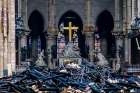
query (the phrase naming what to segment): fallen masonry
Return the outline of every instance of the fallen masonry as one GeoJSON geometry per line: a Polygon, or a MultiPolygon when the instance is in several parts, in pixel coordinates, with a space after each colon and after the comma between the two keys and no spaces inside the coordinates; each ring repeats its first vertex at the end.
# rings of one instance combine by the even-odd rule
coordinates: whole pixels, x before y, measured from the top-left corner
{"type": "Polygon", "coordinates": [[[125,93],[123,92],[130,93],[137,93],[139,92],[135,92],[140,90],[140,78],[136,76],[131,76],[118,74],[113,72],[111,68],[109,68],[108,64],[104,56],[100,53],[99,52],[97,56],[99,60],[97,64],[93,62],[89,62],[85,59],[81,58],[78,53],[78,52],[73,50],[73,44],[69,43],[65,48],[64,55],[59,57],[59,66],[58,66],[54,69],[50,69],[45,66],[44,67],[43,56],[43,51],[39,56],[39,57],[34,66],[30,66],[25,70],[10,77],[4,77],[0,79],[0,93],[122,93],[120,92],[125,93]]]}
{"type": "Polygon", "coordinates": [[[130,93],[136,91],[140,89],[140,78],[136,76],[121,75],[116,73],[113,73],[111,69],[107,66],[98,66],[92,63],[86,62],[87,61],[82,61],[81,65],[77,66],[76,66],[72,64],[66,67],[60,67],[53,69],[47,69],[46,67],[32,66],[28,67],[26,70],[21,73],[16,74],[10,77],[5,77],[0,79],[0,93],[121,93],[125,92],[130,93]]]}

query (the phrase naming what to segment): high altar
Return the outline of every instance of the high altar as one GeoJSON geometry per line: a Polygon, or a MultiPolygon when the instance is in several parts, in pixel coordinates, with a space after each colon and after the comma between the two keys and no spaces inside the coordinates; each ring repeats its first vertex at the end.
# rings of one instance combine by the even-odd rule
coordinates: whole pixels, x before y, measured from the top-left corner
{"type": "Polygon", "coordinates": [[[79,49],[78,44],[78,40],[77,31],[78,27],[72,26],[72,22],[69,22],[69,26],[67,27],[61,26],[61,30],[63,31],[59,31],[57,39],[57,58],[59,66],[62,67],[68,64],[76,64],[80,65],[82,61],[82,58],[81,58],[79,49]],[[64,29],[66,32],[68,29],[69,33],[69,40],[67,44],[66,44],[65,40],[65,36],[63,34],[64,29]]]}

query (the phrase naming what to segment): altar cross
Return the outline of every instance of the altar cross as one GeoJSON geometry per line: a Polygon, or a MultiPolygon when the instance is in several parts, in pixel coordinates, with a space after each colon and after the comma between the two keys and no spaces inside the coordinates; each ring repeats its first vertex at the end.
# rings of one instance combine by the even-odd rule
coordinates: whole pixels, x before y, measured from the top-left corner
{"type": "Polygon", "coordinates": [[[72,39],[72,31],[79,29],[77,28],[79,27],[75,27],[73,26],[72,28],[72,22],[69,22],[69,26],[67,27],[63,27],[64,30],[68,30],[69,32],[69,40],[71,43],[72,39]]]}

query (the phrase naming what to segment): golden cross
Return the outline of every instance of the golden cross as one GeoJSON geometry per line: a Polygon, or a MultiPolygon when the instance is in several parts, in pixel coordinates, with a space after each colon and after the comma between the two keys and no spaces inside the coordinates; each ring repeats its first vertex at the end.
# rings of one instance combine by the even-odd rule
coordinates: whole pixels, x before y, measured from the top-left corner
{"type": "Polygon", "coordinates": [[[73,30],[77,30],[79,28],[77,27],[72,27],[72,22],[69,22],[69,26],[67,27],[62,28],[65,30],[68,30],[69,32],[69,41],[72,41],[72,32],[73,30]]]}

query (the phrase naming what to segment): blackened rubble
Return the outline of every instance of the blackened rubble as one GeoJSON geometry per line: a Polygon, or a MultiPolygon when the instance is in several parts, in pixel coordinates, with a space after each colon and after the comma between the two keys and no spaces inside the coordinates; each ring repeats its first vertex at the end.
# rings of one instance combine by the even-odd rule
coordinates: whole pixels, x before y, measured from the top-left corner
{"type": "MultiPolygon", "coordinates": [[[[67,92],[76,93],[118,93],[123,92],[125,91],[129,93],[136,90],[140,89],[140,78],[136,76],[131,76],[118,74],[113,72],[111,68],[109,68],[107,60],[104,57],[100,52],[98,57],[99,61],[97,62],[100,64],[95,64],[92,62],[87,61],[87,60],[80,57],[77,61],[71,57],[68,56],[64,57],[64,62],[63,60],[62,65],[60,65],[53,69],[50,69],[45,66],[40,66],[40,64],[44,64],[44,62],[42,62],[43,53],[41,53],[37,61],[36,60],[36,65],[32,66],[30,66],[24,71],[20,73],[18,73],[10,77],[5,77],[0,79],[0,92],[5,93],[9,93],[7,92],[14,93],[37,93],[41,92],[58,93],[69,93],[67,92]]],[[[68,52],[74,53],[76,52],[72,52],[72,46],[65,46],[69,48],[70,48],[68,52]]],[[[75,57],[77,58],[76,54],[75,57]]]]}
{"type": "Polygon", "coordinates": [[[89,63],[84,60],[80,66],[79,64],[79,68],[65,68],[65,72],[63,68],[49,69],[45,69],[45,67],[34,66],[30,66],[28,69],[23,72],[18,74],[16,74],[10,77],[5,77],[0,79],[0,91],[3,93],[28,93],[37,93],[40,91],[42,91],[52,93],[66,93],[69,91],[80,91],[77,93],[82,93],[80,92],[87,93],[109,93],[107,92],[115,93],[124,91],[128,91],[129,92],[133,90],[138,89],[140,88],[140,78],[139,78],[135,76],[129,76],[117,74],[112,72],[112,70],[106,66],[98,66],[94,64],[89,63]]]}

